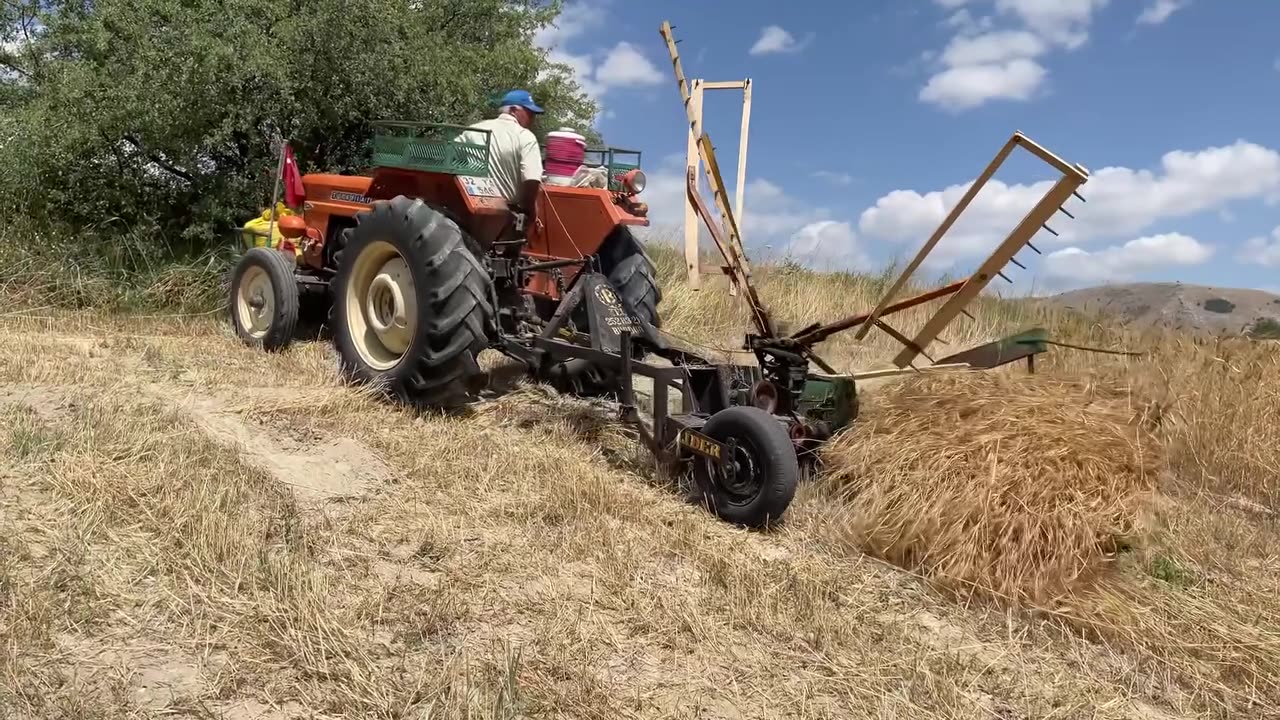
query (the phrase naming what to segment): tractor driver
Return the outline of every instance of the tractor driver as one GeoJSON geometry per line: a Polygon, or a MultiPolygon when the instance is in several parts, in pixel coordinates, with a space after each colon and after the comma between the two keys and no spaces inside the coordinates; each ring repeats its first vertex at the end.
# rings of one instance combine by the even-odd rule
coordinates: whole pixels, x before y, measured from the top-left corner
{"type": "MultiPolygon", "coordinates": [[[[507,200],[526,214],[525,227],[531,227],[536,219],[536,200],[543,178],[543,164],[539,144],[531,129],[537,116],[545,112],[534,101],[527,90],[510,90],[501,100],[497,117],[478,122],[468,127],[490,131],[490,165],[492,177],[507,200]]],[[[484,144],[484,137],[479,133],[463,132],[459,140],[484,144]]]]}

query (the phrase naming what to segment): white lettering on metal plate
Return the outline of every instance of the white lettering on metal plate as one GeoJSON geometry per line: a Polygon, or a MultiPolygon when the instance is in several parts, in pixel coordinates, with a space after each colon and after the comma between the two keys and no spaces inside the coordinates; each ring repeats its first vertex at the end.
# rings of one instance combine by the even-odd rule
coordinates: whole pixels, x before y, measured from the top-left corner
{"type": "Polygon", "coordinates": [[[472,196],[481,197],[496,197],[500,195],[497,185],[493,178],[463,176],[461,179],[467,193],[472,196]]]}

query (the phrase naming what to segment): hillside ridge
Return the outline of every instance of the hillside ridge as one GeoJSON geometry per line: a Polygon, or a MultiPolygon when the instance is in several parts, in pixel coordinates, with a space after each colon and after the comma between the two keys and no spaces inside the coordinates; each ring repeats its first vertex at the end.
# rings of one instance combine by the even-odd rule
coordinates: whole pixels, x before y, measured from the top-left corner
{"type": "Polygon", "coordinates": [[[1045,304],[1088,314],[1103,314],[1129,325],[1177,330],[1216,335],[1236,335],[1249,334],[1256,330],[1260,321],[1266,326],[1268,321],[1280,324],[1280,295],[1256,289],[1222,287],[1176,282],[1136,282],[1103,285],[1077,289],[1044,298],[1045,304]]]}

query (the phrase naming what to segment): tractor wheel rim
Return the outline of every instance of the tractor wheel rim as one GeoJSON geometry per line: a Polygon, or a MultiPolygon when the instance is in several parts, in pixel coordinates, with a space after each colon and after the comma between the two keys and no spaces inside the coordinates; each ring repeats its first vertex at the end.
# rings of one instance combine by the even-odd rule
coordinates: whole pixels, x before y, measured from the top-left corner
{"type": "Polygon", "coordinates": [[[272,324],[274,313],[274,294],[270,277],[264,269],[256,266],[250,266],[241,278],[236,300],[237,312],[241,327],[252,337],[256,339],[265,336],[272,324]]]}
{"type": "Polygon", "coordinates": [[[733,460],[736,466],[732,470],[713,465],[708,460],[708,469],[727,496],[732,505],[744,505],[749,503],[759,495],[763,484],[754,454],[754,447],[742,438],[736,438],[738,444],[733,460]]]}
{"type": "Polygon", "coordinates": [[[385,371],[397,365],[409,350],[417,322],[418,310],[415,284],[407,263],[394,246],[379,240],[367,246],[355,261],[345,297],[347,321],[354,346],[363,361],[376,370],[385,371]]]}

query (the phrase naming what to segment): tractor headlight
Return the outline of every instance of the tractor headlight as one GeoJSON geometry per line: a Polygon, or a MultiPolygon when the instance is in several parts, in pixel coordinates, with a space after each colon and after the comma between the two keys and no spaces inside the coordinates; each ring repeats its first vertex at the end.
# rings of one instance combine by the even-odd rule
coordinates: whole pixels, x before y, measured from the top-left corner
{"type": "Polygon", "coordinates": [[[645,174],[640,169],[632,169],[623,176],[623,184],[626,189],[633,194],[639,194],[645,189],[647,181],[645,174]]]}

